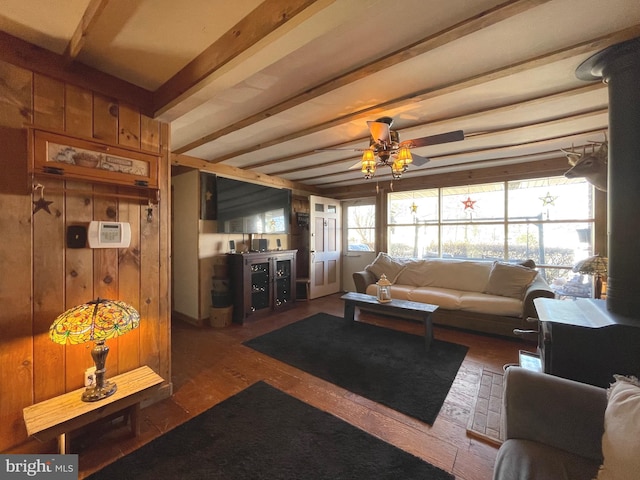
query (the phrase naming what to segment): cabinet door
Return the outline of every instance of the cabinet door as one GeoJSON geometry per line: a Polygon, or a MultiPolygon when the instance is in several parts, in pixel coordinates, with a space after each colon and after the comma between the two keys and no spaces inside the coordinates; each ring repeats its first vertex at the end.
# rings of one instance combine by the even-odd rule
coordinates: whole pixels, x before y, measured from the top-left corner
{"type": "Polygon", "coordinates": [[[251,313],[270,308],[272,268],[272,265],[267,258],[260,261],[252,262],[249,266],[251,278],[250,297],[249,313],[251,313]]]}
{"type": "Polygon", "coordinates": [[[292,257],[275,257],[275,274],[274,291],[275,295],[274,304],[274,309],[287,306],[295,300],[295,283],[294,276],[295,264],[292,257]]]}
{"type": "Polygon", "coordinates": [[[97,142],[69,137],[49,132],[34,130],[33,135],[33,162],[30,167],[31,173],[55,175],[86,181],[158,189],[158,156],[134,150],[130,150],[120,146],[114,146],[97,142]]]}

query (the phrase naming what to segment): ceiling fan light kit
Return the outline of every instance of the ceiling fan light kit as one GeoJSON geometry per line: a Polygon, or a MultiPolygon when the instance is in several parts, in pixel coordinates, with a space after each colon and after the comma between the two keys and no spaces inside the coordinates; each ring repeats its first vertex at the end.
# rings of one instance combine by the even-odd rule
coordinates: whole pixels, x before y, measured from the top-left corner
{"type": "Polygon", "coordinates": [[[430,159],[411,153],[410,149],[418,147],[463,140],[465,135],[462,131],[448,132],[448,133],[414,139],[400,142],[398,132],[390,129],[393,120],[391,117],[383,117],[377,120],[367,122],[371,134],[369,148],[364,150],[361,162],[361,170],[366,180],[373,177],[378,167],[390,167],[393,179],[399,179],[411,163],[421,166],[427,163],[430,159]]]}
{"type": "Polygon", "coordinates": [[[368,179],[372,178],[375,173],[376,168],[377,164],[375,157],[374,151],[371,149],[366,149],[363,154],[362,161],[362,165],[361,170],[367,180],[368,179]]]}

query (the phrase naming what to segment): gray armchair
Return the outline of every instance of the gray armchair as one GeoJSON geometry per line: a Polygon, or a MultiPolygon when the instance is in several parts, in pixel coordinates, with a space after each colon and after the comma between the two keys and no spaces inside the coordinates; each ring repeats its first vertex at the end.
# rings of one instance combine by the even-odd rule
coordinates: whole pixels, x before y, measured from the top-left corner
{"type": "Polygon", "coordinates": [[[604,432],[604,415],[607,404],[606,390],[601,388],[546,374],[529,371],[519,367],[511,367],[506,370],[504,379],[503,418],[506,440],[499,449],[494,468],[494,480],[531,480],[535,479],[574,480],[589,480],[595,478],[602,460],[602,436],[604,432]]]}

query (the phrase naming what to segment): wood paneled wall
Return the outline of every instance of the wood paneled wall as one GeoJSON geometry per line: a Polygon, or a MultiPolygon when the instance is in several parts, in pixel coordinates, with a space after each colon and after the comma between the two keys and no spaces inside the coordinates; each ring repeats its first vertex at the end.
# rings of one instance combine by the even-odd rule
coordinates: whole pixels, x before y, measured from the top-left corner
{"type": "MultiPolygon", "coordinates": [[[[26,406],[83,386],[85,369],[92,365],[89,345],[56,345],[49,339],[48,330],[53,320],[66,309],[99,297],[123,300],[137,308],[141,316],[140,328],[108,342],[107,377],[147,364],[166,380],[161,396],[170,395],[170,254],[169,127],[139,113],[138,109],[89,91],[0,61],[0,230],[4,241],[0,246],[0,451],[9,450],[28,441],[21,410],[26,406]],[[148,201],[127,198],[127,188],[52,178],[33,178],[26,172],[30,154],[27,145],[26,125],[135,149],[159,155],[160,202],[150,205],[148,201]],[[74,249],[66,247],[66,233],[68,225],[86,225],[93,220],[125,221],[131,223],[132,241],[127,249],[74,249]],[[43,195],[49,204],[50,214],[43,209],[33,213],[34,203],[41,195],[31,189],[36,182],[44,185],[43,195]]],[[[30,448],[48,450],[50,445],[30,448]]]]}

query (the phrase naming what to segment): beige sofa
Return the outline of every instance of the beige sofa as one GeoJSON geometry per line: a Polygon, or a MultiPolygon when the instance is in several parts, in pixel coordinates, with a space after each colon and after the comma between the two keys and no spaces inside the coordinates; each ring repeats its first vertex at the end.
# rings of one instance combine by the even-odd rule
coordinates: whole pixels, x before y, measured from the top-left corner
{"type": "MultiPolygon", "coordinates": [[[[554,293],[534,268],[499,262],[439,259],[406,259],[394,258],[381,251],[374,262],[361,271],[353,274],[357,292],[376,295],[376,283],[383,273],[392,284],[391,289],[392,298],[432,304],[440,306],[432,318],[434,323],[481,332],[506,336],[515,336],[514,329],[530,330],[535,327],[526,318],[537,318],[533,300],[538,297],[554,298],[554,293]]],[[[528,261],[528,265],[535,267],[532,261],[528,261]]]]}

